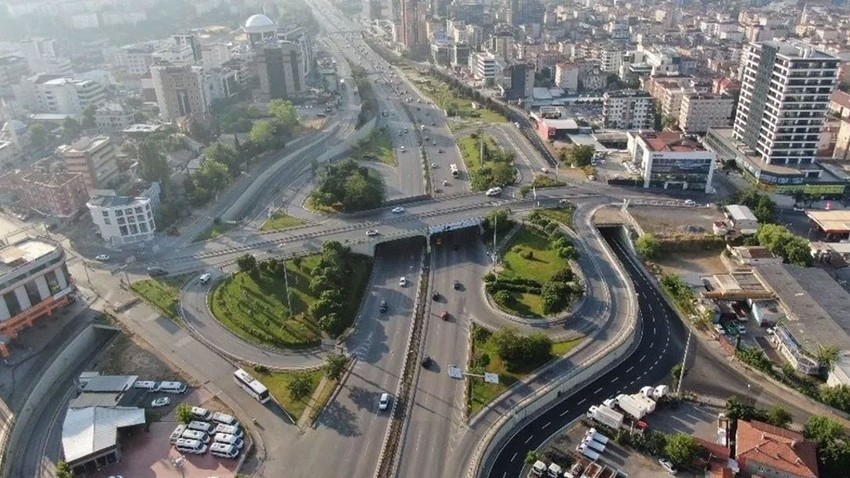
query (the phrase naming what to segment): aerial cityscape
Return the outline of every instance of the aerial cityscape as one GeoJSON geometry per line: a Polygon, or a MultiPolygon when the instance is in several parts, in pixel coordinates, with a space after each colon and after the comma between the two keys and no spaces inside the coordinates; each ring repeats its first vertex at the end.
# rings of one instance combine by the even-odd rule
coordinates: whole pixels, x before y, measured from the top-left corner
{"type": "Polygon", "coordinates": [[[659,477],[850,478],[850,4],[846,1],[668,0],[0,0],[0,478],[331,478],[650,478],[659,477]]]}

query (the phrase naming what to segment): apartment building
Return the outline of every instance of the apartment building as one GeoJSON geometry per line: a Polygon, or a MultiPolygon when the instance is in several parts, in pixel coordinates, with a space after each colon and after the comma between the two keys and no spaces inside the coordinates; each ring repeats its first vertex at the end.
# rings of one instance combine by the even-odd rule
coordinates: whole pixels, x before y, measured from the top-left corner
{"type": "Polygon", "coordinates": [[[171,122],[182,117],[204,118],[209,112],[210,102],[206,89],[203,67],[190,65],[156,65],[151,67],[152,82],[160,112],[160,118],[165,122],[171,122]]]}
{"type": "Polygon", "coordinates": [[[292,42],[277,40],[273,40],[266,43],[259,48],[258,53],[257,71],[260,82],[260,89],[264,97],[271,99],[289,98],[303,93],[306,89],[301,57],[301,49],[298,44],[292,42]]]}
{"type": "Polygon", "coordinates": [[[101,238],[112,245],[123,245],[149,241],[155,237],[156,227],[154,215],[159,199],[160,189],[158,183],[154,183],[137,197],[119,196],[113,191],[103,191],[89,200],[87,205],[93,221],[98,228],[101,238]]]}
{"type": "Polygon", "coordinates": [[[603,115],[605,127],[617,129],[653,129],[655,108],[651,97],[648,92],[640,90],[618,90],[605,93],[603,97],[603,115]]]}
{"type": "MultiPolygon", "coordinates": [[[[0,334],[7,339],[15,339],[22,329],[32,326],[37,320],[51,315],[58,309],[72,302],[73,281],[66,266],[66,257],[60,245],[41,240],[25,239],[16,243],[8,245],[0,249],[0,303],[0,334]]],[[[0,340],[0,353],[4,358],[10,356],[9,340],[0,340]]]]}
{"type": "Polygon", "coordinates": [[[473,58],[474,60],[474,72],[476,79],[485,81],[485,83],[492,84],[496,76],[498,68],[498,62],[495,56],[491,53],[485,51],[474,54],[473,58]]]}
{"type": "Polygon", "coordinates": [[[687,138],[680,133],[666,131],[664,132],[628,133],[628,149],[631,154],[632,160],[641,170],[645,188],[686,189],[710,192],[714,169],[715,153],[706,150],[697,142],[687,138]]]}
{"type": "Polygon", "coordinates": [[[678,120],[678,127],[687,134],[702,134],[707,132],[709,128],[722,128],[732,126],[735,99],[728,96],[706,93],[689,93],[682,97],[678,120]]]}
{"type": "Polygon", "coordinates": [[[106,96],[103,86],[96,82],[89,80],[80,80],[52,75],[44,75],[40,74],[24,79],[18,85],[12,86],[17,98],[29,110],[37,113],[58,114],[74,116],[80,116],[83,110],[90,105],[96,106],[105,102],[106,96]]]}
{"type": "Polygon", "coordinates": [[[558,87],[573,93],[577,91],[579,83],[578,81],[579,71],[578,65],[574,63],[560,63],[556,65],[555,72],[555,83],[558,87]]]}
{"type": "Polygon", "coordinates": [[[21,175],[15,186],[23,200],[24,204],[46,216],[60,218],[70,218],[76,216],[85,205],[89,197],[83,175],[79,173],[55,173],[32,172],[21,175]]]}
{"type": "Polygon", "coordinates": [[[64,160],[67,172],[82,174],[89,195],[96,189],[105,189],[111,186],[118,178],[118,166],[114,146],[108,136],[98,136],[96,137],[84,137],[70,145],[65,146],[60,149],[60,153],[64,160]]]}

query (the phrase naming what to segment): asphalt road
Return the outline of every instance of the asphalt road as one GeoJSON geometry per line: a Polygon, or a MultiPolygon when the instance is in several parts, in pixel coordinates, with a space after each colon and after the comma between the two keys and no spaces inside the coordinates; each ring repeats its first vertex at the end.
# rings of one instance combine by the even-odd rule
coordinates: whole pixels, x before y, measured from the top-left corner
{"type": "Polygon", "coordinates": [[[602,233],[627,271],[638,295],[639,315],[642,329],[640,333],[639,344],[633,354],[621,364],[580,389],[537,418],[522,425],[501,448],[495,461],[486,476],[499,478],[520,477],[526,453],[539,447],[553,434],[584,414],[589,406],[600,403],[605,399],[621,393],[636,393],[642,386],[659,384],[665,381],[671,367],[683,357],[685,329],[676,315],[663,300],[657,290],[651,287],[615,237],[606,231],[602,233]]]}
{"type": "Polygon", "coordinates": [[[424,245],[422,241],[408,240],[382,246],[377,251],[372,282],[354,332],[347,342],[347,352],[357,358],[355,366],[335,400],[329,403],[318,419],[316,425],[292,442],[280,444],[281,459],[298,465],[290,465],[289,473],[268,476],[296,476],[296,469],[301,471],[300,476],[337,476],[367,477],[374,475],[389,421],[390,410],[381,411],[377,408],[380,393],[387,392],[394,398],[402,368],[413,318],[415,292],[418,286],[424,245]],[[386,300],[389,308],[387,313],[379,313],[380,300],[386,300]],[[403,275],[409,280],[407,287],[401,287],[398,280],[403,275]]]}

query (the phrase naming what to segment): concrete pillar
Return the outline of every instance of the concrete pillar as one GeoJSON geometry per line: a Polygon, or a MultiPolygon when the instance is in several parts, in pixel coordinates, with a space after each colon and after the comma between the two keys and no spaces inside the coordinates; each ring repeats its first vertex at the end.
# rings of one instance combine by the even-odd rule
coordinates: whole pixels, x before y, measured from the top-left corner
{"type": "Polygon", "coordinates": [[[42,300],[46,299],[51,296],[51,294],[45,277],[46,276],[42,275],[36,278],[35,282],[38,288],[40,299],[42,300]]]}
{"type": "Polygon", "coordinates": [[[3,298],[1,294],[0,297],[0,321],[4,321],[10,319],[11,315],[6,304],[6,302],[3,298]]]}
{"type": "Polygon", "coordinates": [[[18,300],[22,310],[28,310],[32,305],[24,287],[20,286],[13,290],[18,300]]]}
{"type": "Polygon", "coordinates": [[[54,270],[56,274],[58,283],[61,289],[63,290],[69,286],[69,278],[67,277],[65,272],[67,269],[63,267],[59,267],[54,270]]]}

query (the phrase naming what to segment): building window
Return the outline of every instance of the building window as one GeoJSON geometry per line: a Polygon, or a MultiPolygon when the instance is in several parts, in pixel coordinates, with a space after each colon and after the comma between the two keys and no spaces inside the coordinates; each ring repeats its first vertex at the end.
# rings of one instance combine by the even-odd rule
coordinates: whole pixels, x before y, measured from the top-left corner
{"type": "Polygon", "coordinates": [[[27,282],[24,287],[28,297],[31,305],[35,305],[39,303],[42,299],[35,280],[30,280],[32,281],[27,282]]]}
{"type": "MultiPolygon", "coordinates": [[[[115,212],[115,216],[119,217],[124,215],[124,214],[123,210],[116,210],[115,212]]],[[[104,215],[106,215],[106,212],[104,212],[104,215]]]]}
{"type": "Polygon", "coordinates": [[[133,214],[133,210],[130,208],[128,208],[124,210],[124,212],[126,215],[130,215],[133,214]]]}
{"type": "Polygon", "coordinates": [[[141,214],[142,212],[142,208],[140,206],[136,206],[138,207],[135,207],[135,211],[137,214],[141,214]]]}
{"type": "Polygon", "coordinates": [[[136,222],[136,220],[135,216],[128,216],[127,219],[128,223],[132,223],[131,224],[136,222]]]}
{"type": "Polygon", "coordinates": [[[126,236],[128,235],[126,226],[121,226],[120,225],[119,230],[121,236],[126,236]]]}
{"type": "Polygon", "coordinates": [[[142,233],[147,233],[148,231],[147,224],[142,222],[142,223],[139,224],[139,227],[142,233]]]}
{"type": "Polygon", "coordinates": [[[108,211],[104,210],[103,212],[102,210],[102,215],[103,217],[107,217],[109,216],[108,211]]]}
{"type": "Polygon", "coordinates": [[[22,309],[20,304],[14,291],[11,291],[3,295],[3,297],[10,314],[10,317],[13,317],[20,313],[22,309]]]}
{"type": "Polygon", "coordinates": [[[141,215],[141,214],[136,217],[138,223],[139,222],[144,222],[145,220],[145,219],[144,215],[141,215]]]}
{"type": "Polygon", "coordinates": [[[128,227],[130,227],[130,233],[133,235],[135,235],[139,233],[138,227],[134,224],[132,224],[128,227]]]}
{"type": "Polygon", "coordinates": [[[58,293],[61,289],[59,284],[57,275],[56,270],[51,270],[46,273],[44,277],[45,277],[50,293],[54,295],[58,293]]]}
{"type": "Polygon", "coordinates": [[[124,224],[126,223],[126,219],[124,217],[120,217],[117,219],[117,223],[120,225],[124,224]]]}
{"type": "Polygon", "coordinates": [[[109,218],[104,218],[103,221],[104,224],[107,225],[111,225],[111,222],[109,218]]]}

